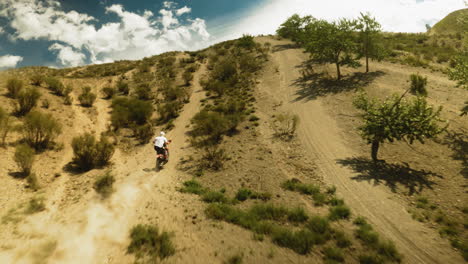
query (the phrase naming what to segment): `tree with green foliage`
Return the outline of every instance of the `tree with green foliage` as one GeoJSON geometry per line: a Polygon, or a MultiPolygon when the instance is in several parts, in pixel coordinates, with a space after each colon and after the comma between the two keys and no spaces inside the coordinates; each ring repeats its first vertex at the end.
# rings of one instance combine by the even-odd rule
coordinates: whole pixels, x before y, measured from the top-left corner
{"type": "Polygon", "coordinates": [[[368,13],[367,14],[361,13],[361,15],[357,21],[356,28],[359,32],[359,49],[358,51],[360,56],[365,57],[366,61],[366,72],[369,72],[369,59],[378,60],[378,61],[382,60],[384,56],[384,52],[383,48],[379,45],[378,41],[380,33],[382,30],[380,23],[368,13]]]}
{"type": "Polygon", "coordinates": [[[427,96],[428,93],[426,88],[427,82],[427,77],[424,77],[418,74],[411,74],[410,77],[410,84],[411,82],[410,91],[411,93],[418,96],[427,96]]]}
{"type": "Polygon", "coordinates": [[[301,44],[304,41],[303,37],[305,27],[310,23],[316,19],[311,16],[300,17],[298,14],[295,14],[290,17],[282,24],[280,26],[277,30],[276,33],[281,37],[290,39],[301,44]]]}
{"type": "Polygon", "coordinates": [[[336,22],[329,22],[325,20],[318,20],[308,24],[305,27],[304,37],[306,42],[305,47],[306,51],[310,53],[313,60],[319,63],[332,63],[336,65],[337,73],[337,79],[341,80],[341,74],[340,67],[343,66],[358,67],[360,64],[357,57],[354,55],[357,51],[357,47],[354,34],[354,30],[356,22],[352,20],[345,19],[341,19],[336,22]]]}
{"type": "Polygon", "coordinates": [[[433,138],[446,129],[438,124],[443,121],[440,117],[441,107],[435,109],[434,107],[428,105],[426,101],[423,97],[417,97],[411,100],[404,100],[405,93],[401,96],[395,95],[383,101],[374,99],[370,99],[364,94],[359,95],[354,101],[355,107],[364,112],[362,116],[364,120],[364,124],[359,127],[362,136],[371,146],[371,156],[374,161],[379,161],[377,157],[379,146],[387,140],[390,142],[397,140],[404,140],[411,144],[416,140],[423,143],[425,138],[433,138]]]}

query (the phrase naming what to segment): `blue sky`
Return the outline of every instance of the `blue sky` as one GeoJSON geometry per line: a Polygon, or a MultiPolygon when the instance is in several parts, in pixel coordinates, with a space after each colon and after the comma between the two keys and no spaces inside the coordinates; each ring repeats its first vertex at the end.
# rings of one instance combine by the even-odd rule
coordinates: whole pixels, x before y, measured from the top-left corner
{"type": "Polygon", "coordinates": [[[275,29],[288,17],[295,13],[333,20],[342,17],[356,17],[361,12],[369,11],[380,21],[385,31],[414,32],[425,31],[425,24],[433,24],[452,11],[466,7],[463,0],[330,0],[325,1],[311,0],[177,0],[173,1],[149,0],[0,0],[0,69],[33,65],[42,65],[54,67],[66,67],[108,62],[125,59],[139,59],[172,50],[194,50],[203,48],[217,42],[238,37],[245,33],[256,35],[274,33],[275,29]]]}

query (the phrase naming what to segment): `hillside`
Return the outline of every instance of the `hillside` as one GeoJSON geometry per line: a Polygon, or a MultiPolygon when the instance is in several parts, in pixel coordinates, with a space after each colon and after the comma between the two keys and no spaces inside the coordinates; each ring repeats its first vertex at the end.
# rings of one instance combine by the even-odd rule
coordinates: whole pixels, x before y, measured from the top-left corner
{"type": "Polygon", "coordinates": [[[460,20],[464,19],[466,20],[468,16],[468,8],[452,12],[440,21],[435,24],[431,29],[429,33],[432,35],[447,35],[452,34],[454,35],[467,33],[468,29],[465,24],[461,23],[460,20]]]}
{"type": "MultiPolygon", "coordinates": [[[[459,88],[442,73],[427,67],[401,64],[397,61],[371,62],[371,72],[365,74],[363,67],[343,69],[343,80],[334,80],[334,67],[310,64],[309,55],[290,41],[271,36],[253,38],[246,36],[240,39],[221,43],[197,52],[172,52],[135,61],[127,61],[57,70],[43,67],[31,67],[0,72],[0,105],[13,125],[0,152],[0,204],[0,263],[332,263],[463,263],[467,253],[467,155],[466,148],[468,124],[459,114],[468,92],[459,88]],[[376,164],[371,161],[367,142],[362,139],[357,128],[363,122],[352,100],[363,90],[376,99],[407,90],[412,72],[427,76],[428,104],[443,107],[440,114],[450,124],[445,132],[424,144],[399,141],[382,145],[380,154],[386,161],[376,164]],[[23,89],[36,89],[41,95],[33,111],[49,114],[61,125],[61,132],[53,136],[49,145],[36,151],[31,175],[22,174],[14,158],[19,144],[28,143],[25,129],[29,116],[18,114],[17,101],[6,88],[11,79],[23,81],[23,89]],[[82,168],[73,145],[74,139],[89,132],[105,151],[113,147],[109,162],[82,168]],[[169,145],[171,158],[161,171],[155,171],[155,155],[151,141],[162,129],[173,142],[169,145]],[[97,96],[90,106],[82,102],[90,93],[97,96]],[[91,87],[85,97],[84,87],[91,87]]],[[[90,160],[99,156],[99,152],[90,152],[90,160]]],[[[447,60],[433,65],[443,68],[447,60]]]]}

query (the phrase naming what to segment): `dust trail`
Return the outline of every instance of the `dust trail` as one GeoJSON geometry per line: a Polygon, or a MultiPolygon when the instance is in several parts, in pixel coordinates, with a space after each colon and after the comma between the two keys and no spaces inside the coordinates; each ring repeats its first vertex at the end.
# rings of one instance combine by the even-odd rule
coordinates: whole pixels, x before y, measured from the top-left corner
{"type": "Polygon", "coordinates": [[[81,214],[77,215],[75,219],[69,219],[71,223],[65,224],[52,222],[48,215],[39,215],[29,217],[27,221],[19,227],[21,234],[28,237],[28,241],[21,246],[9,251],[0,252],[0,263],[81,263],[95,263],[99,253],[95,250],[105,244],[120,246],[124,245],[128,237],[128,228],[129,222],[134,214],[133,208],[135,208],[141,189],[133,183],[123,183],[118,186],[115,193],[106,201],[102,201],[98,199],[93,200],[81,214]]]}

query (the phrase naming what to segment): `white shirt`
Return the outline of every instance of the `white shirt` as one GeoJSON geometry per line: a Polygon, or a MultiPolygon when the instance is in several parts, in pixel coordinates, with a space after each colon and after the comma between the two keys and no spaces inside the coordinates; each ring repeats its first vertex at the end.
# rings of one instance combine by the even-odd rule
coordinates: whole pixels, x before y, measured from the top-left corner
{"type": "Polygon", "coordinates": [[[157,147],[162,148],[164,147],[164,144],[168,142],[167,138],[163,136],[159,136],[157,137],[156,137],[154,141],[154,145],[157,147]]]}

